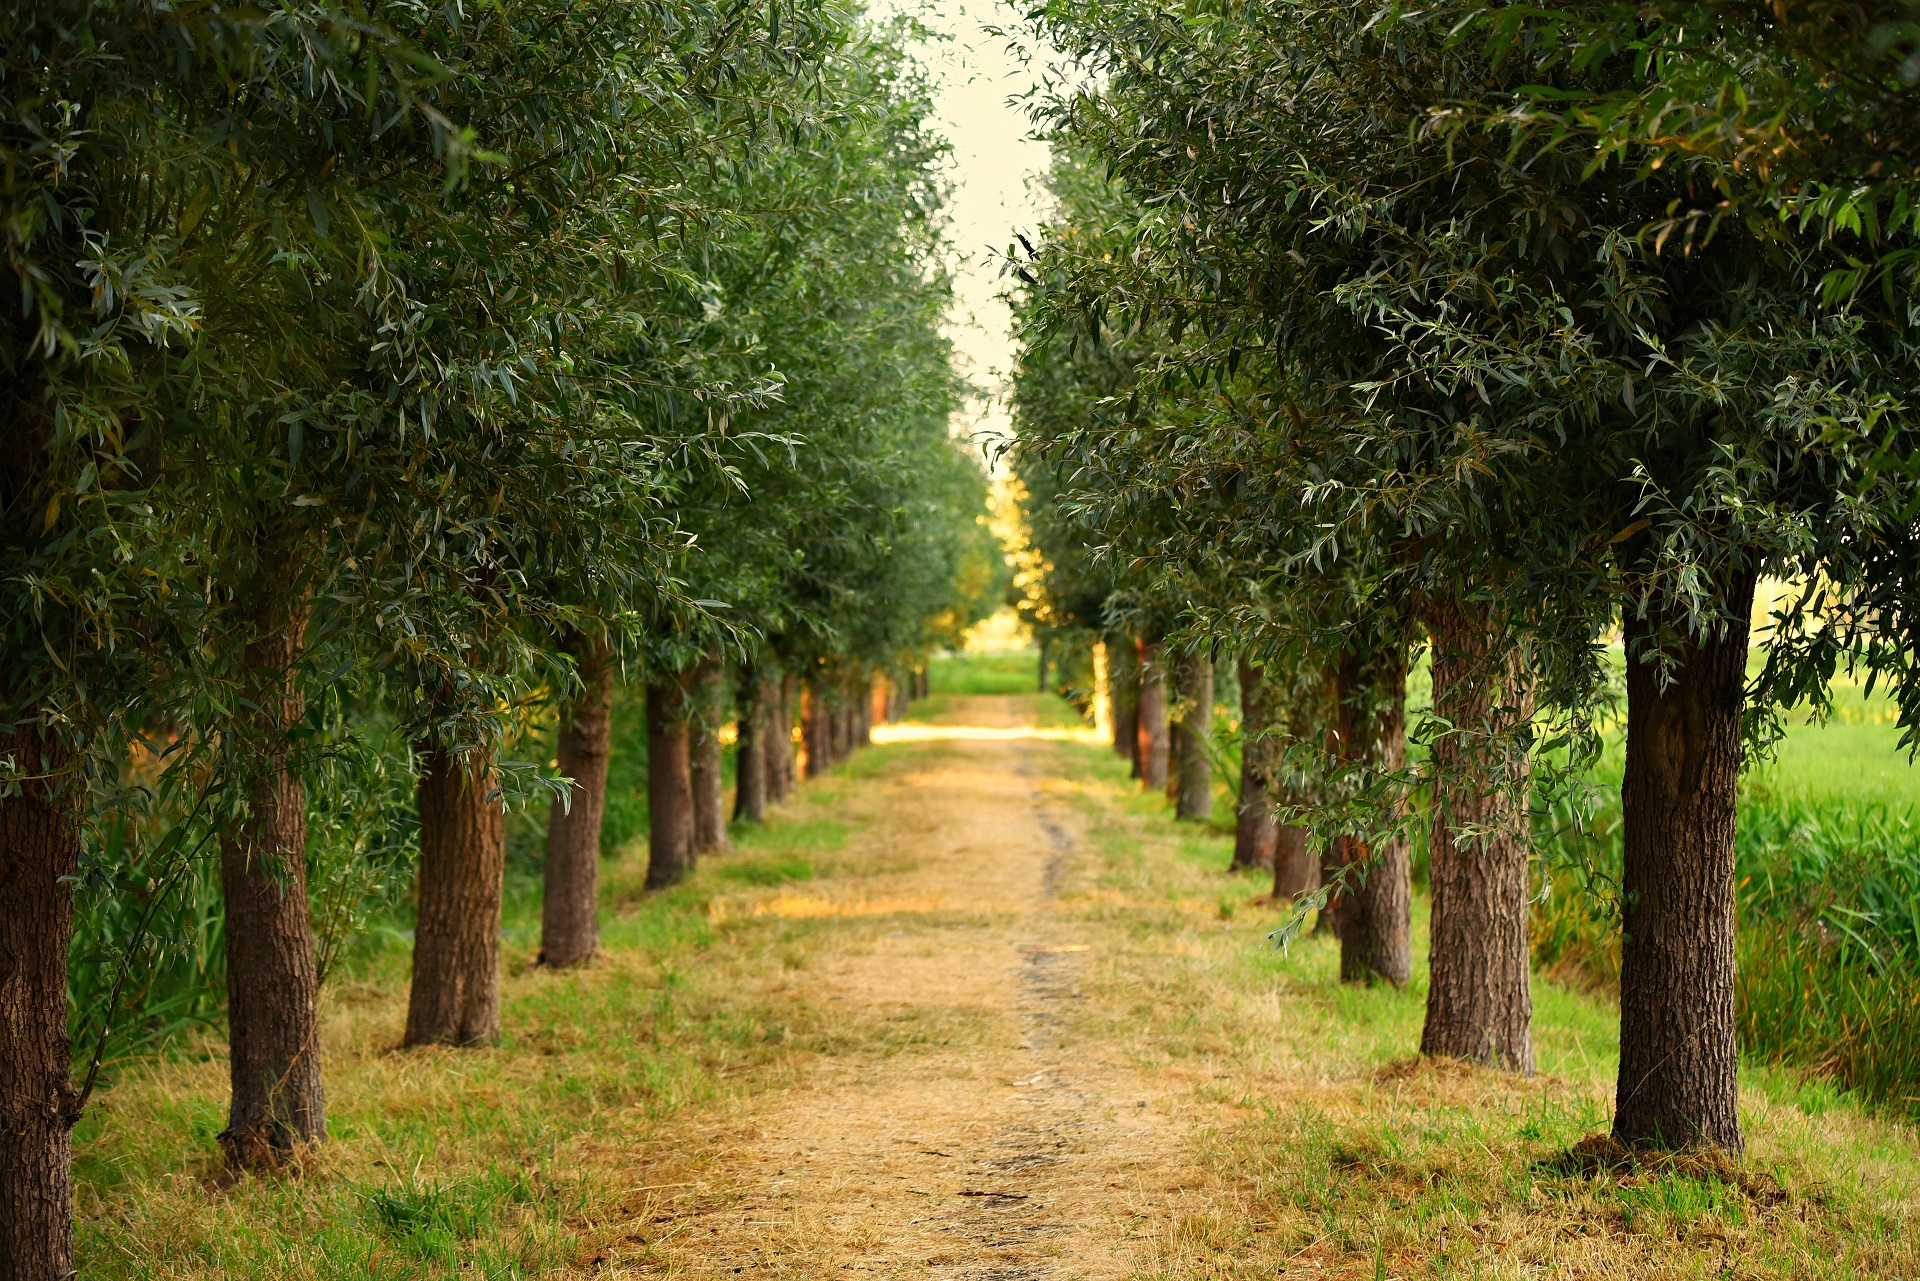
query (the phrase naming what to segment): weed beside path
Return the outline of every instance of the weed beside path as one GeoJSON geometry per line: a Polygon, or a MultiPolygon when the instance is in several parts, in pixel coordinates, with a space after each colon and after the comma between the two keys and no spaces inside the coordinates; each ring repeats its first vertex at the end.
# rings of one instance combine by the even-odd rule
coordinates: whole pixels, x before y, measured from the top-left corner
{"type": "MultiPolygon", "coordinates": [[[[1547,983],[1537,987],[1540,1076],[1527,1082],[1457,1065],[1412,1063],[1424,992],[1340,987],[1332,945],[1309,937],[1281,956],[1261,943],[1274,918],[1255,881],[1226,877],[1227,840],[1171,822],[1102,747],[1050,738],[970,738],[954,732],[865,750],[667,896],[641,895],[642,848],[608,865],[606,956],[585,972],[553,975],[511,946],[499,1050],[399,1052],[405,958],[377,965],[331,993],[326,1031],[333,1138],[302,1176],[222,1182],[213,1134],[225,1118],[222,1047],[126,1069],[78,1135],[83,1248],[90,1275],[119,1277],[826,1276],[1271,1278],[1275,1276],[1912,1276],[1920,1273],[1920,1146],[1911,1131],[1775,1074],[1751,1074],[1742,1095],[1751,1156],[1739,1172],[1682,1165],[1620,1169],[1566,1155],[1608,1121],[1614,1014],[1547,983]]],[[[954,694],[939,722],[1036,723],[1040,700],[954,694]]]]}

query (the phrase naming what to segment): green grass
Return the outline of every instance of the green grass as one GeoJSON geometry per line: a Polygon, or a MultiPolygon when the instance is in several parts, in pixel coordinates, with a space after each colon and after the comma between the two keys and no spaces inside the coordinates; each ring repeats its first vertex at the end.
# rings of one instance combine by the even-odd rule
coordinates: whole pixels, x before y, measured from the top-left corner
{"type": "Polygon", "coordinates": [[[1803,716],[1789,717],[1787,737],[1778,745],[1774,760],[1751,769],[1750,777],[1778,792],[1820,802],[1882,803],[1896,810],[1920,807],[1920,767],[1909,760],[1907,752],[1900,747],[1894,703],[1882,693],[1866,696],[1860,684],[1836,682],[1833,712],[1823,724],[1809,724],[1803,716]]]}
{"type": "Polygon", "coordinates": [[[991,695],[1036,693],[1038,679],[1038,651],[988,655],[936,655],[929,664],[929,694],[991,695]]]}

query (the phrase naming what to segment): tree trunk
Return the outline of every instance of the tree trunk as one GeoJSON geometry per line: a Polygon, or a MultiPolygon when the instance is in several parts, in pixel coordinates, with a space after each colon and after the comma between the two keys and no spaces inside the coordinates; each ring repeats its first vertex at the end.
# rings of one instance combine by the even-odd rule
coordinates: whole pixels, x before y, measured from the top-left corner
{"type": "MultiPolygon", "coordinates": [[[[1403,987],[1410,975],[1410,854],[1405,840],[1396,836],[1381,847],[1358,835],[1347,835],[1336,841],[1342,862],[1351,869],[1336,921],[1341,943],[1341,980],[1371,982],[1378,978],[1403,987]]],[[[1367,659],[1343,654],[1340,670],[1339,734],[1343,750],[1357,754],[1376,770],[1402,770],[1405,763],[1405,692],[1406,658],[1404,645],[1389,643],[1367,659]]]]}
{"type": "Polygon", "coordinates": [[[929,697],[931,693],[930,670],[924,667],[917,671],[917,683],[918,697],[922,699],[929,697]]]}
{"type": "Polygon", "coordinates": [[[1143,787],[1150,792],[1161,792],[1166,788],[1169,772],[1170,743],[1168,730],[1163,645],[1155,643],[1142,643],[1140,668],[1139,721],[1138,731],[1140,774],[1143,787]]]}
{"type": "Polygon", "coordinates": [[[556,798],[551,804],[545,855],[540,962],[553,967],[568,967],[588,961],[597,947],[597,873],[611,743],[612,661],[606,641],[577,635],[569,639],[568,649],[574,658],[582,689],[564,708],[557,743],[558,770],[573,781],[566,804],[556,798]]]}
{"type": "Polygon", "coordinates": [[[1628,619],[1626,628],[1628,725],[1622,796],[1625,855],[1620,1064],[1613,1135],[1626,1144],[1657,1147],[1714,1146],[1736,1153],[1744,1149],[1736,1102],[1734,840],[1748,628],[1755,579],[1743,572],[1720,585],[1728,622],[1719,634],[1675,643],[1672,683],[1663,687],[1651,649],[1659,620],[1628,619]]]}
{"type": "Polygon", "coordinates": [[[662,889],[680,883],[695,869],[696,855],[690,751],[690,697],[685,678],[675,673],[655,672],[649,676],[647,698],[649,762],[648,779],[650,818],[648,873],[645,884],[648,889],[662,889]]]}
{"type": "Polygon", "coordinates": [[[458,755],[437,745],[423,749],[423,770],[418,785],[421,854],[417,886],[418,909],[409,1007],[403,1044],[485,1045],[498,1040],[500,1028],[498,957],[504,866],[504,822],[490,748],[475,748],[458,755]]]}
{"type": "Polygon", "coordinates": [[[693,804],[694,844],[697,853],[718,852],[728,848],[725,815],[721,744],[719,734],[724,713],[724,670],[719,652],[711,653],[700,661],[691,672],[692,707],[689,728],[690,779],[693,804]]]}
{"type": "Polygon", "coordinates": [[[12,732],[0,732],[0,761],[10,761],[25,777],[14,794],[0,797],[0,967],[0,1159],[0,1277],[8,1281],[63,1281],[73,1275],[71,1130],[78,1118],[78,1103],[70,1078],[67,995],[67,964],[73,924],[72,876],[77,872],[80,842],[73,802],[50,780],[67,771],[67,756],[55,742],[24,723],[12,732]]]}
{"type": "Polygon", "coordinates": [[[1139,778],[1138,729],[1138,705],[1139,691],[1137,646],[1121,638],[1109,645],[1109,690],[1114,752],[1132,763],[1131,777],[1139,778]]]}
{"type": "Polygon", "coordinates": [[[1273,830],[1273,898],[1296,898],[1318,887],[1320,883],[1320,863],[1310,848],[1308,829],[1299,826],[1276,824],[1273,830]]]}
{"type": "Polygon", "coordinates": [[[873,727],[873,706],[875,693],[872,673],[863,671],[862,678],[858,684],[858,697],[854,705],[855,724],[854,729],[855,744],[859,747],[872,746],[871,732],[873,727]]]}
{"type": "MultiPolygon", "coordinates": [[[[230,1162],[238,1168],[265,1169],[281,1166],[299,1146],[325,1138],[324,1097],[318,1030],[318,972],[311,927],[305,862],[307,839],[305,782],[294,762],[289,734],[304,716],[304,701],[295,670],[304,648],[306,610],[268,607],[257,621],[260,631],[244,649],[244,662],[255,712],[250,732],[236,733],[235,741],[247,755],[249,815],[220,838],[229,1021],[231,1101],[229,1123],[218,1138],[230,1162]]],[[[263,595],[273,600],[273,587],[263,587],[263,595]]]]}
{"type": "Polygon", "coordinates": [[[854,748],[854,740],[851,703],[843,701],[831,708],[831,727],[834,761],[844,760],[851,756],[854,748]]]}
{"type": "Polygon", "coordinates": [[[737,720],[735,822],[764,823],[770,789],[770,776],[773,770],[772,711],[767,695],[769,682],[757,672],[745,671],[740,674],[739,701],[737,720]]]}
{"type": "Polygon", "coordinates": [[[1521,649],[1508,643],[1499,615],[1479,605],[1448,600],[1431,610],[1433,711],[1443,730],[1432,750],[1431,899],[1430,981],[1421,1053],[1471,1060],[1525,1074],[1532,1074],[1529,914],[1530,813],[1528,797],[1533,686],[1521,649]]]}
{"type": "Polygon", "coordinates": [[[772,744],[773,754],[773,769],[769,779],[776,784],[774,800],[783,800],[791,794],[797,782],[798,764],[794,740],[795,712],[799,686],[798,678],[790,673],[783,673],[780,678],[775,706],[772,744]]]}
{"type": "Polygon", "coordinates": [[[1274,868],[1276,875],[1274,893],[1276,897],[1294,897],[1302,890],[1283,885],[1275,861],[1279,827],[1272,814],[1278,799],[1276,789],[1280,745],[1275,738],[1279,728],[1265,671],[1241,656],[1238,660],[1241,720],[1241,764],[1232,870],[1274,868]]]}
{"type": "Polygon", "coordinates": [[[805,693],[803,733],[807,755],[807,777],[817,777],[825,773],[833,764],[832,719],[830,710],[825,706],[819,684],[809,681],[805,693]]]}
{"type": "Polygon", "coordinates": [[[1214,685],[1212,661],[1206,653],[1195,653],[1181,658],[1178,669],[1183,710],[1180,720],[1181,742],[1176,808],[1177,818],[1208,822],[1212,814],[1213,761],[1211,752],[1214,685]]]}
{"type": "Polygon", "coordinates": [[[1038,692],[1043,695],[1049,691],[1048,673],[1050,636],[1043,634],[1040,639],[1038,650],[1038,692]]]}

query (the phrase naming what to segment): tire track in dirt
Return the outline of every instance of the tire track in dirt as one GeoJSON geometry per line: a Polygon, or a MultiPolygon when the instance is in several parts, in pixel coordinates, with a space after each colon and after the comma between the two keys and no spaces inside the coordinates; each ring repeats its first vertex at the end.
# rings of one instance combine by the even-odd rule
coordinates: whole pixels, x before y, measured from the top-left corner
{"type": "Polygon", "coordinates": [[[1159,1194],[1187,1170],[1185,1136],[1163,1111],[1145,1106],[1151,1086],[1129,1067],[1123,1048],[1075,1033],[1081,971],[1103,927],[1078,917],[1071,903],[1081,845],[1077,818],[1046,787],[1057,774],[1057,749],[1043,742],[953,740],[872,782],[884,820],[867,831],[873,868],[909,863],[908,870],[841,877],[822,892],[936,902],[940,909],[845,923],[798,982],[809,999],[846,1011],[850,1021],[892,1017],[978,1031],[889,1054],[857,1051],[815,1060],[796,1087],[760,1096],[739,1116],[681,1135],[646,1161],[626,1247],[603,1250],[597,1275],[931,1276],[956,1281],[1038,1281],[1125,1276],[1134,1239],[1170,1208],[1159,1194]],[[674,1177],[703,1148],[696,1176],[674,1177]]]}

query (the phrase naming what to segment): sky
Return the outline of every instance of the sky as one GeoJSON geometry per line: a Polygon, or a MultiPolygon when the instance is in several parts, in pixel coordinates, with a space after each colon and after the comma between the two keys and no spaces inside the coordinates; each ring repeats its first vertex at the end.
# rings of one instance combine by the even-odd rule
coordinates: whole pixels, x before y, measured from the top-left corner
{"type": "Polygon", "coordinates": [[[911,12],[946,39],[925,42],[918,52],[937,80],[935,127],[952,143],[951,238],[955,249],[956,305],[949,329],[963,373],[994,394],[957,425],[962,431],[1003,435],[1008,431],[1003,384],[1012,364],[1013,348],[1008,309],[996,296],[1007,286],[1001,275],[1002,258],[1016,231],[1032,229],[1041,219],[1038,182],[1048,163],[1047,146],[1029,137],[1031,126],[1023,106],[1012,100],[1034,85],[1037,77],[990,27],[1015,25],[1017,10],[994,0],[896,0],[875,5],[876,12],[911,12]]]}

